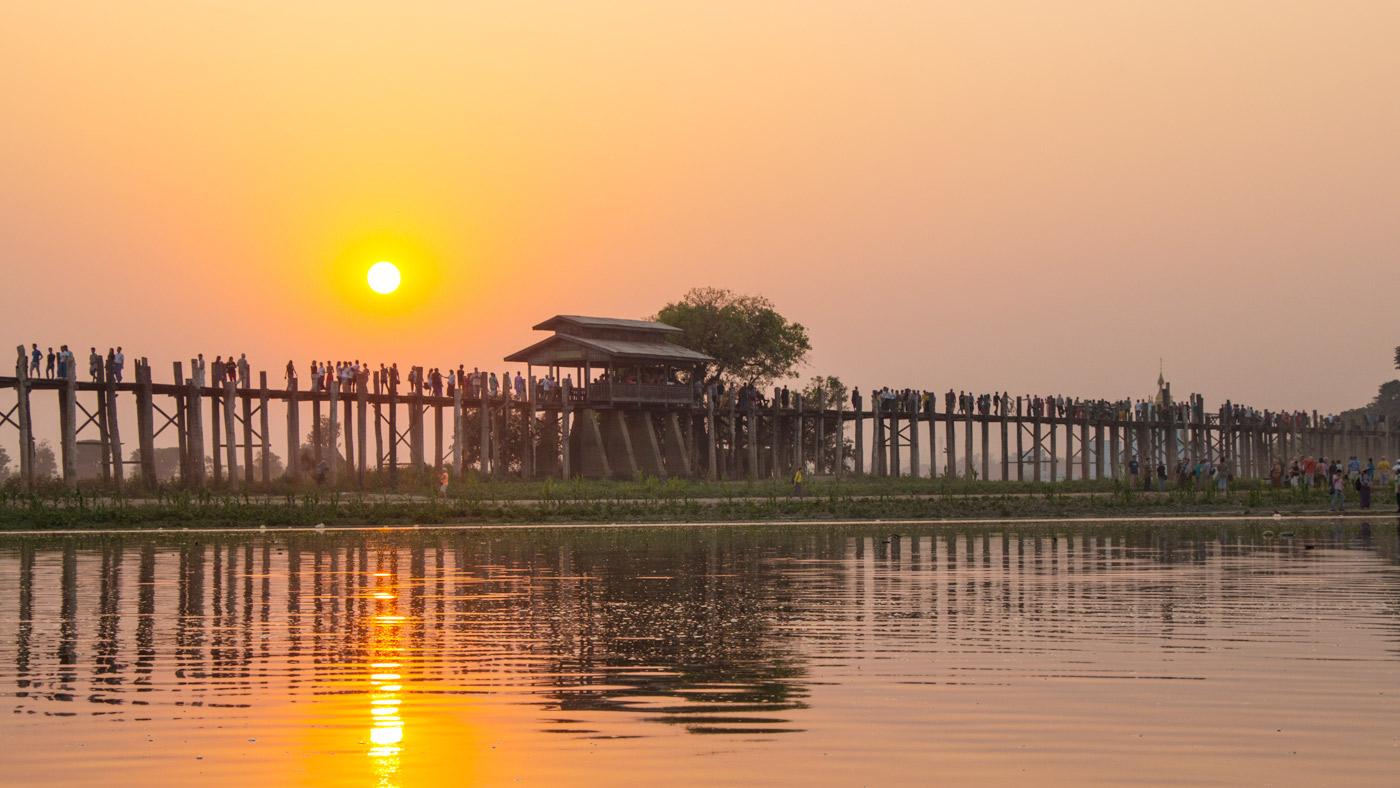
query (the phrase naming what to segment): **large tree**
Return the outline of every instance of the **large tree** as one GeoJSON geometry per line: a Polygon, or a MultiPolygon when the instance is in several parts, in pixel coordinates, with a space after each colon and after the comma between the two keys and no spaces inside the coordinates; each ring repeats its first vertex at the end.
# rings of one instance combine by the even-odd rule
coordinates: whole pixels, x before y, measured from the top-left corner
{"type": "Polygon", "coordinates": [[[778,379],[793,377],[811,349],[805,326],[786,319],[775,310],[772,303],[762,296],[748,296],[717,288],[697,288],[690,291],[678,302],[667,304],[656,315],[654,319],[682,329],[679,345],[711,355],[715,360],[707,370],[707,382],[722,380],[732,384],[750,383],[762,387],[778,379]]]}

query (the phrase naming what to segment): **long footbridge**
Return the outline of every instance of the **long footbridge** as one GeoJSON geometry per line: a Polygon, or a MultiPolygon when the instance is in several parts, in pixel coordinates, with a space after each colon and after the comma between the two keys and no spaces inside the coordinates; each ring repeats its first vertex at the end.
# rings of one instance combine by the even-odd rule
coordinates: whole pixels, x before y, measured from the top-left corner
{"type": "Polygon", "coordinates": [[[0,377],[0,429],[16,437],[20,484],[30,488],[43,480],[36,471],[35,411],[56,412],[58,476],[71,485],[90,474],[114,486],[157,487],[157,449],[179,453],[172,480],[190,487],[237,488],[306,476],[342,488],[395,486],[406,471],[420,478],[444,470],[534,479],[672,477],[727,479],[787,478],[798,466],[816,474],[975,478],[1026,481],[1121,478],[1132,462],[1147,470],[1208,459],[1240,478],[1267,478],[1275,467],[1302,455],[1363,458],[1400,455],[1400,433],[1386,425],[1319,418],[1316,413],[1266,414],[1233,406],[1208,411],[1201,403],[1149,408],[1097,407],[1042,409],[1023,397],[997,399],[995,408],[957,408],[936,395],[870,398],[868,403],[810,401],[801,396],[739,397],[688,384],[626,383],[619,377],[542,387],[532,368],[524,396],[478,394],[473,387],[454,386],[450,395],[435,396],[416,385],[402,391],[378,372],[365,370],[353,381],[332,380],[315,390],[301,390],[295,377],[284,387],[270,387],[266,371],[247,381],[203,385],[174,361],[169,383],[157,383],[149,361],[137,359],[132,380],[77,380],[72,364],[61,380],[30,377],[22,345],[14,376],[0,377]],[[80,475],[80,446],[97,459],[97,470],[80,475]],[[277,449],[285,449],[285,473],[274,471],[277,449]],[[301,443],[305,423],[312,440],[301,443]],[[282,434],[274,448],[274,424],[282,434]]]}

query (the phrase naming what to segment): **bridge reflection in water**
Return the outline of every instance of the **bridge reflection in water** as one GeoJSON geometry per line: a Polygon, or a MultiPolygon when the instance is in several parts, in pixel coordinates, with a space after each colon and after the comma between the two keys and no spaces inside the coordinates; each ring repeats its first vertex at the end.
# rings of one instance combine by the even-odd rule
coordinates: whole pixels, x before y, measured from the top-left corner
{"type": "MultiPolygon", "coordinates": [[[[345,781],[366,761],[375,784],[394,785],[411,776],[566,779],[603,746],[626,756],[639,776],[715,748],[685,734],[719,734],[755,760],[818,746],[859,761],[861,749],[842,750],[877,726],[887,738],[874,774],[941,754],[944,769],[997,751],[992,721],[1045,748],[1089,723],[1076,704],[1091,701],[1110,716],[1114,702],[1161,702],[1200,691],[1160,688],[1215,681],[1203,703],[1278,674],[1349,697],[1352,721],[1386,713],[1363,698],[1396,688],[1396,527],[1310,524],[1281,539],[1274,524],[944,529],[881,525],[816,527],[414,531],[7,538],[0,542],[0,681],[14,708],[0,723],[19,775],[36,781],[83,779],[134,759],[133,781],[173,783],[203,775],[277,778],[298,763],[306,782],[345,781]],[[82,743],[83,759],[55,763],[61,741],[82,743]],[[1019,705],[1039,708],[1042,717],[1028,721],[1019,705]]],[[[1259,747],[1248,711],[1235,709],[1242,747],[1259,747]]],[[[1326,710],[1310,692],[1295,699],[1325,722],[1326,710]]],[[[1291,698],[1271,695],[1269,702],[1285,713],[1291,698]]],[[[1377,746],[1378,769],[1395,761],[1377,746]]],[[[816,767],[794,762],[794,776],[816,767]]],[[[1369,746],[1363,734],[1346,751],[1369,746]]]]}

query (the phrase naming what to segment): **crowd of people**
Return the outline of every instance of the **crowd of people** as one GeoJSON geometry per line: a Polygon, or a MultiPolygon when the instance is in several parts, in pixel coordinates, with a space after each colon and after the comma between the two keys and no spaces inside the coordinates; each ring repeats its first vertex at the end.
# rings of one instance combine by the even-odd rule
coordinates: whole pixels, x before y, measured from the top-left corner
{"type": "MultiPolygon", "coordinates": [[[[32,343],[29,353],[28,375],[36,380],[41,377],[40,369],[43,364],[42,379],[67,379],[71,371],[76,375],[75,359],[74,355],[67,345],[61,345],[57,351],[50,345],[46,352],[41,351],[37,343],[32,343]]],[[[90,348],[88,373],[92,382],[110,381],[119,383],[123,381],[126,360],[122,346],[110,347],[104,356],[94,346],[90,348]]]]}

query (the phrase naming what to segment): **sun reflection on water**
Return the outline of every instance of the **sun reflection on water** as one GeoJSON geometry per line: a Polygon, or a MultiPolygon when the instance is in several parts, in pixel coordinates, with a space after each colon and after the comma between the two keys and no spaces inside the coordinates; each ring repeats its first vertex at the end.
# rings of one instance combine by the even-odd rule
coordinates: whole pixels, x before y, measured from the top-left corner
{"type": "Polygon", "coordinates": [[[400,769],[405,726],[402,710],[402,679],[400,658],[402,650],[400,626],[406,619],[397,613],[397,596],[393,572],[377,571],[372,575],[375,579],[374,603],[369,652],[369,712],[370,722],[368,755],[372,762],[376,785],[386,788],[397,787],[400,769]]]}

